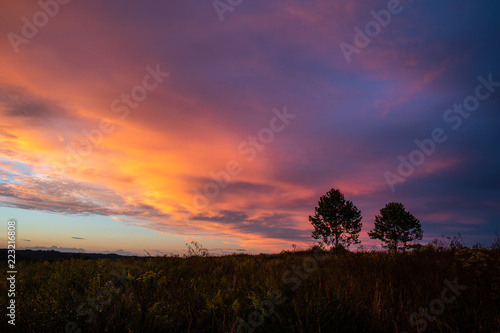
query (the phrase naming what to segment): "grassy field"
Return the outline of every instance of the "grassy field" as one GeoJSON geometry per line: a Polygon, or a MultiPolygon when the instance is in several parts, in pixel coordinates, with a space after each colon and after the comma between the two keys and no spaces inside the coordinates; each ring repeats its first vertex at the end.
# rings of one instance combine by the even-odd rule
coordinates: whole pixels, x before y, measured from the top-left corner
{"type": "MultiPolygon", "coordinates": [[[[424,332],[500,332],[500,251],[497,246],[492,248],[466,248],[456,244],[441,245],[436,243],[408,253],[325,251],[316,248],[303,251],[292,251],[271,255],[232,255],[220,257],[209,256],[203,251],[192,251],[190,257],[163,257],[112,259],[70,259],[50,261],[25,261],[17,263],[16,300],[16,332],[99,332],[251,332],[424,332]]],[[[2,284],[2,308],[6,311],[7,284],[2,284]]],[[[8,328],[5,314],[1,326],[8,328]]],[[[3,271],[2,280],[8,278],[3,271]]]]}

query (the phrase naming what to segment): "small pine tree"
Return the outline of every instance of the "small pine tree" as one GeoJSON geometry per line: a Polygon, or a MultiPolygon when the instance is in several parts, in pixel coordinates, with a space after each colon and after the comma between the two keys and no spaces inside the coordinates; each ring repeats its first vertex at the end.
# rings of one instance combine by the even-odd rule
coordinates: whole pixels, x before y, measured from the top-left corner
{"type": "Polygon", "coordinates": [[[368,232],[369,237],[373,239],[378,239],[385,243],[383,246],[387,248],[391,251],[397,251],[401,249],[405,250],[413,246],[407,243],[417,240],[421,240],[423,235],[421,227],[420,221],[414,217],[411,213],[406,211],[404,205],[400,203],[392,202],[380,210],[380,215],[376,215],[374,230],[368,232]]]}

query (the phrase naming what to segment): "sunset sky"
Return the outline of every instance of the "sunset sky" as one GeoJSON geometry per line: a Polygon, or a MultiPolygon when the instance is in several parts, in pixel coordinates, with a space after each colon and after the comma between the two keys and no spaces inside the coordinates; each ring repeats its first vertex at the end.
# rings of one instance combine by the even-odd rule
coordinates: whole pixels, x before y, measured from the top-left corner
{"type": "Polygon", "coordinates": [[[42,0],[36,1],[2,1],[0,7],[0,216],[4,226],[0,241],[6,245],[7,219],[16,218],[18,247],[50,247],[145,254],[182,253],[193,239],[215,253],[280,251],[294,244],[304,248],[313,244],[309,219],[320,197],[332,188],[339,188],[362,212],[363,227],[360,239],[365,246],[381,245],[367,236],[376,215],[389,201],[401,202],[422,224],[424,244],[443,234],[451,236],[461,233],[467,243],[491,244],[500,228],[500,26],[498,1],[364,1],[244,0],[234,7],[225,0],[117,1],[42,0]]]}

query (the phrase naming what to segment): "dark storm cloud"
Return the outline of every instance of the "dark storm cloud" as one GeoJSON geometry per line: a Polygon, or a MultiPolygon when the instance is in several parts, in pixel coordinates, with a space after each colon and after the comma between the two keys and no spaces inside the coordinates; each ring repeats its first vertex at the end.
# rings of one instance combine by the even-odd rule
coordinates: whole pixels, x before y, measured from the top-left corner
{"type": "Polygon", "coordinates": [[[230,227],[236,231],[248,234],[248,236],[257,235],[269,238],[276,238],[293,241],[299,240],[303,241],[307,240],[303,231],[304,230],[288,227],[293,224],[293,220],[291,216],[287,214],[263,214],[254,218],[250,218],[246,213],[235,211],[220,211],[218,214],[214,215],[199,214],[191,219],[195,221],[206,221],[223,223],[226,227],[230,227]]]}

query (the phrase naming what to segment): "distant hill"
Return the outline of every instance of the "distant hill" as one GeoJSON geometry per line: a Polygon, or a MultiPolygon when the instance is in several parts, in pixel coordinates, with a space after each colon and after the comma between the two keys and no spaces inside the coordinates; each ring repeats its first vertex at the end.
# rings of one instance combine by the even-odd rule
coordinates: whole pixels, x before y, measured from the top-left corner
{"type": "MultiPolygon", "coordinates": [[[[110,259],[133,258],[138,258],[138,256],[124,256],[113,253],[81,253],[63,252],[52,250],[16,250],[15,256],[17,261],[36,260],[58,260],[74,258],[77,259],[110,259]]],[[[3,258],[7,258],[8,250],[6,249],[0,249],[0,256],[3,258]]]]}

